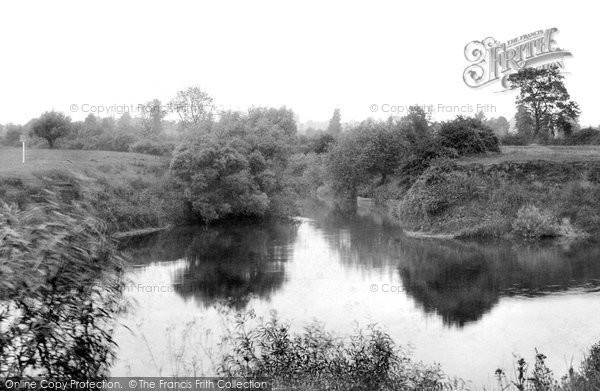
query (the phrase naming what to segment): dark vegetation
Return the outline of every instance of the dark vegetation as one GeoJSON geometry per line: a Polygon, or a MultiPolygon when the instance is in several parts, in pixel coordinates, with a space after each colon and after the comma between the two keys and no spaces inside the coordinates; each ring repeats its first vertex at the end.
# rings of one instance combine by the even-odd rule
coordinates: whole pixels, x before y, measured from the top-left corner
{"type": "Polygon", "coordinates": [[[384,390],[434,390],[451,389],[451,385],[437,366],[429,366],[412,361],[408,353],[396,345],[386,333],[374,326],[370,326],[363,330],[359,329],[352,335],[343,339],[325,330],[323,325],[316,323],[309,326],[300,334],[293,334],[290,330],[291,324],[280,321],[274,312],[269,320],[260,320],[254,325],[255,314],[251,311],[234,316],[235,329],[224,339],[231,352],[223,358],[218,370],[222,376],[260,378],[270,378],[275,386],[284,389],[307,390],[367,390],[371,391],[384,390]]]}
{"type": "MultiPolygon", "coordinates": [[[[281,321],[274,312],[269,320],[256,320],[253,311],[237,314],[232,322],[235,326],[223,342],[231,353],[222,358],[218,369],[219,375],[259,379],[270,378],[274,385],[283,389],[306,390],[355,390],[359,391],[402,390],[434,391],[441,390],[469,390],[463,380],[449,378],[440,368],[413,361],[407,351],[394,343],[386,332],[373,325],[358,330],[350,336],[343,338],[325,330],[322,324],[314,323],[298,333],[291,332],[291,324],[281,321]]],[[[496,372],[497,385],[495,389],[505,391],[592,391],[600,387],[600,344],[596,344],[591,349],[578,370],[572,369],[559,380],[546,365],[544,355],[537,351],[532,367],[523,357],[516,360],[513,376],[500,368],[496,372]]]]}
{"type": "Polygon", "coordinates": [[[571,164],[533,161],[520,163],[510,163],[486,166],[477,164],[461,165],[451,161],[443,161],[433,165],[418,179],[401,200],[393,204],[393,211],[405,224],[414,229],[437,233],[451,233],[459,236],[498,237],[512,234],[532,238],[564,236],[573,237],[585,235],[582,231],[597,234],[600,212],[597,204],[600,194],[600,185],[597,180],[600,167],[595,164],[582,162],[571,164]]]}
{"type": "Polygon", "coordinates": [[[102,221],[90,216],[86,207],[76,202],[67,205],[51,192],[46,192],[41,200],[22,209],[14,205],[0,204],[0,320],[3,329],[0,335],[0,377],[22,379],[33,374],[49,378],[74,379],[86,379],[106,376],[114,354],[115,345],[112,339],[112,315],[119,311],[120,301],[122,260],[108,234],[107,227],[102,221]]]}

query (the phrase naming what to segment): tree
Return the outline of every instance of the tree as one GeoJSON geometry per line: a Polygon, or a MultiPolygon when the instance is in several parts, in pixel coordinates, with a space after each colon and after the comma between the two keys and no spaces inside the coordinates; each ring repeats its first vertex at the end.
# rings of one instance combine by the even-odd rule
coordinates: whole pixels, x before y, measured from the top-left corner
{"type": "Polygon", "coordinates": [[[133,120],[129,112],[124,112],[118,120],[117,123],[117,130],[121,133],[133,133],[133,120]]]}
{"type": "Polygon", "coordinates": [[[57,139],[68,135],[72,128],[71,118],[61,113],[53,111],[43,113],[35,122],[32,127],[32,133],[38,137],[46,139],[50,148],[53,148],[54,144],[57,139]]]}
{"type": "Polygon", "coordinates": [[[6,133],[3,142],[4,145],[11,146],[18,146],[20,137],[23,133],[23,128],[21,125],[17,125],[10,123],[5,126],[6,133]]]}
{"type": "Polygon", "coordinates": [[[491,128],[498,137],[502,137],[508,134],[509,129],[510,125],[508,121],[504,116],[499,116],[501,117],[486,119],[482,120],[483,124],[491,128]]]}
{"type": "Polygon", "coordinates": [[[150,138],[158,136],[162,131],[163,127],[162,123],[163,119],[166,115],[166,111],[164,109],[160,100],[154,99],[143,106],[141,115],[142,129],[142,134],[146,137],[150,137],[150,138]]]}
{"type": "Polygon", "coordinates": [[[408,107],[407,115],[401,118],[399,122],[399,126],[407,139],[412,144],[419,143],[424,138],[428,138],[431,136],[430,113],[426,112],[423,107],[416,105],[408,107]]]}
{"type": "Polygon", "coordinates": [[[358,187],[368,179],[367,172],[367,168],[362,159],[362,146],[359,137],[359,133],[350,131],[342,135],[329,151],[327,157],[326,162],[327,172],[334,192],[339,195],[345,195],[348,200],[355,200],[358,194],[358,187]]]}
{"type": "Polygon", "coordinates": [[[517,112],[515,115],[515,127],[518,133],[519,134],[527,138],[531,138],[534,133],[534,129],[535,125],[532,117],[528,110],[524,106],[520,105],[517,108],[517,112]]]}
{"type": "Polygon", "coordinates": [[[355,199],[360,185],[368,183],[376,176],[380,177],[379,184],[385,184],[387,176],[395,171],[406,157],[407,149],[407,142],[399,127],[392,122],[367,120],[343,134],[335,144],[329,150],[327,162],[328,171],[333,188],[336,193],[345,195],[350,199],[355,199]]]}
{"type": "Polygon", "coordinates": [[[190,134],[175,152],[171,165],[171,172],[182,185],[186,200],[195,214],[204,222],[228,218],[274,216],[288,216],[294,213],[293,208],[292,185],[284,175],[294,142],[296,131],[296,125],[293,112],[285,107],[279,109],[271,108],[253,108],[246,112],[232,111],[222,112],[217,122],[208,122],[209,126],[203,127],[203,131],[190,134]]]}
{"type": "Polygon", "coordinates": [[[192,211],[203,221],[208,223],[212,221],[234,216],[264,216],[269,206],[269,199],[266,193],[261,189],[260,178],[266,168],[264,158],[258,153],[253,153],[247,143],[237,138],[224,139],[215,137],[211,135],[202,135],[179,146],[174,155],[171,165],[171,173],[183,184],[185,196],[192,206],[192,211]]]}
{"type": "Polygon", "coordinates": [[[188,128],[197,129],[203,122],[212,120],[215,112],[215,106],[212,97],[198,86],[192,86],[177,93],[175,98],[172,99],[170,103],[171,109],[178,114],[182,122],[183,128],[188,128]]]}
{"type": "Polygon", "coordinates": [[[332,135],[336,135],[340,133],[341,133],[342,129],[341,120],[341,114],[340,109],[336,108],[334,111],[333,115],[329,122],[329,124],[327,128],[327,132],[332,135]]]}
{"type": "Polygon", "coordinates": [[[393,173],[400,165],[405,158],[408,150],[408,145],[400,129],[392,121],[382,122],[364,121],[355,131],[361,132],[359,137],[363,150],[363,163],[366,167],[366,170],[370,175],[380,175],[380,185],[385,183],[388,175],[393,173]]]}
{"type": "Polygon", "coordinates": [[[511,84],[511,89],[518,89],[519,93],[516,99],[516,104],[525,108],[533,118],[533,137],[537,137],[543,131],[547,131],[549,135],[554,136],[558,128],[570,120],[576,120],[580,113],[577,103],[571,100],[563,81],[564,77],[557,66],[553,65],[546,68],[523,68],[518,72],[510,75],[508,79],[511,84]]]}
{"type": "Polygon", "coordinates": [[[458,116],[456,119],[442,123],[439,135],[442,147],[454,149],[461,156],[490,152],[500,152],[498,139],[491,128],[483,124],[481,120],[476,118],[458,116]]]}
{"type": "Polygon", "coordinates": [[[485,122],[487,119],[485,113],[482,111],[476,112],[475,119],[482,121],[480,122],[485,122]]]}

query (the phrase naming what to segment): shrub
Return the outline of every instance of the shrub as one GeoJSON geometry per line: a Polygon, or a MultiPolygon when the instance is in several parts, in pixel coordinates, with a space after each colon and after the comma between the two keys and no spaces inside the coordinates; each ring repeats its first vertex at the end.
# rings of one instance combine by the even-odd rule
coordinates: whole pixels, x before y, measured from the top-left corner
{"type": "Polygon", "coordinates": [[[256,317],[252,312],[236,315],[234,331],[226,337],[224,343],[230,345],[229,352],[222,360],[217,371],[223,376],[259,378],[270,378],[275,386],[281,389],[310,390],[367,390],[371,391],[399,389],[404,390],[439,390],[447,386],[444,375],[437,366],[428,366],[413,362],[405,351],[395,345],[389,335],[374,326],[370,326],[363,330],[358,330],[348,338],[343,339],[332,334],[324,329],[322,324],[316,323],[306,327],[301,334],[292,334],[288,323],[281,322],[274,312],[268,321],[260,320],[256,326],[251,326],[250,322],[256,317]]]}
{"type": "Polygon", "coordinates": [[[437,161],[430,168],[425,171],[408,191],[401,202],[397,206],[395,214],[402,219],[406,219],[409,221],[429,221],[430,218],[440,214],[455,204],[462,202],[477,196],[478,192],[476,180],[464,172],[457,170],[457,164],[451,160],[442,159],[437,161]]]}
{"type": "Polygon", "coordinates": [[[0,336],[0,377],[26,378],[32,374],[49,378],[74,379],[80,380],[105,376],[113,358],[115,345],[112,339],[112,317],[119,310],[122,285],[120,272],[124,264],[102,222],[90,216],[86,206],[78,203],[64,204],[54,194],[47,192],[42,202],[29,205],[25,211],[14,206],[0,203],[0,322],[2,329],[0,336]]]}
{"type": "Polygon", "coordinates": [[[504,145],[521,146],[528,145],[529,143],[529,138],[525,135],[518,133],[514,133],[512,134],[508,134],[504,136],[501,140],[501,144],[504,145]]]}
{"type": "Polygon", "coordinates": [[[573,133],[562,140],[562,145],[596,145],[600,144],[600,132],[598,129],[594,129],[590,127],[573,133]]]}
{"type": "Polygon", "coordinates": [[[133,152],[148,154],[152,155],[161,156],[171,154],[174,149],[174,145],[171,143],[164,143],[153,141],[139,141],[134,144],[130,146],[130,151],[133,152]]]}
{"type": "Polygon", "coordinates": [[[205,222],[240,217],[263,217],[269,212],[271,200],[284,186],[269,168],[263,154],[258,151],[253,151],[246,141],[237,138],[225,139],[208,136],[204,136],[179,146],[171,163],[171,173],[182,186],[184,194],[198,218],[205,222]]]}
{"type": "Polygon", "coordinates": [[[528,238],[534,238],[553,237],[558,236],[559,225],[555,217],[548,212],[540,210],[535,205],[528,205],[522,207],[518,210],[516,218],[513,222],[512,226],[515,233],[528,238]]]}
{"type": "Polygon", "coordinates": [[[490,152],[499,152],[499,142],[497,137],[491,128],[483,124],[480,119],[459,116],[454,120],[442,123],[439,135],[441,140],[442,146],[455,149],[460,156],[490,152]]]}
{"type": "Polygon", "coordinates": [[[22,132],[22,126],[12,125],[7,125],[7,130],[5,135],[3,139],[2,140],[2,144],[6,146],[19,146],[20,144],[20,137],[23,133],[22,132]]]}

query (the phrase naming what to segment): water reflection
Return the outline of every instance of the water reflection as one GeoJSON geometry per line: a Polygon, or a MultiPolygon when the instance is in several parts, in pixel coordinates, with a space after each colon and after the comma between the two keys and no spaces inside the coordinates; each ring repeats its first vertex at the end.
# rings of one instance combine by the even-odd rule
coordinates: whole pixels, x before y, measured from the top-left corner
{"type": "Polygon", "coordinates": [[[477,321],[497,304],[502,296],[535,296],[575,289],[595,291],[600,285],[600,246],[596,243],[578,243],[567,245],[558,245],[554,243],[529,243],[506,241],[498,241],[482,243],[451,240],[408,238],[385,214],[375,208],[371,202],[362,199],[356,212],[350,213],[339,209],[329,210],[317,204],[308,205],[307,213],[316,218],[314,225],[327,236],[328,243],[339,255],[340,261],[349,267],[359,268],[367,272],[375,268],[391,268],[400,276],[404,290],[425,312],[439,314],[446,325],[461,327],[470,322],[477,321]]]}
{"type": "MultiPolygon", "coordinates": [[[[557,246],[553,243],[531,244],[503,241],[480,243],[407,237],[385,214],[377,211],[369,201],[363,200],[355,210],[332,209],[317,202],[305,205],[305,215],[309,216],[312,235],[325,240],[330,252],[326,259],[321,260],[324,269],[305,278],[323,278],[328,262],[339,262],[343,268],[360,272],[365,284],[374,278],[372,274],[387,275],[389,281],[399,279],[406,295],[414,300],[423,312],[440,316],[447,326],[462,327],[468,323],[478,321],[496,305],[502,297],[542,295],[576,289],[591,291],[600,287],[600,246],[593,243],[557,246]]],[[[252,295],[267,300],[286,283],[286,265],[294,256],[298,230],[298,224],[279,223],[256,226],[244,225],[215,228],[192,227],[177,229],[133,246],[133,259],[140,263],[184,260],[184,266],[172,269],[171,278],[175,291],[186,300],[193,298],[202,306],[207,307],[226,299],[239,309],[244,308],[252,295]]]]}
{"type": "Polygon", "coordinates": [[[401,254],[402,261],[398,268],[406,292],[417,300],[425,311],[440,314],[446,324],[462,326],[469,322],[477,321],[495,305],[501,297],[518,295],[523,296],[533,296],[559,292],[577,288],[590,291],[600,286],[600,264],[597,260],[600,255],[600,249],[597,245],[580,243],[565,247],[557,246],[551,243],[531,245],[521,243],[501,242],[483,244],[400,237],[398,248],[401,254]]]}
{"type": "Polygon", "coordinates": [[[171,279],[175,292],[185,299],[194,299],[204,307],[208,307],[219,301],[226,301],[237,309],[241,309],[245,307],[250,297],[256,296],[268,300],[285,282],[285,265],[291,255],[291,245],[296,238],[297,224],[291,223],[275,223],[260,225],[241,225],[213,228],[185,227],[173,230],[165,234],[130,245],[133,259],[136,263],[161,262],[185,259],[185,267],[174,270],[171,279]]]}

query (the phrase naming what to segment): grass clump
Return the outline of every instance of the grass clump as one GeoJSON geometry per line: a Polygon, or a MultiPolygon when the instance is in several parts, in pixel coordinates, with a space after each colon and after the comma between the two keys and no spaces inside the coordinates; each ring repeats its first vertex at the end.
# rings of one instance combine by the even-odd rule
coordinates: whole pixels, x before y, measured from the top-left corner
{"type": "Polygon", "coordinates": [[[523,358],[518,359],[515,366],[515,377],[509,378],[502,369],[498,369],[495,374],[497,382],[496,390],[507,391],[596,391],[600,389],[600,343],[593,345],[577,371],[571,368],[568,373],[558,380],[553,372],[548,368],[545,361],[547,357],[536,350],[535,362],[531,370],[528,362],[523,358]]]}
{"type": "Polygon", "coordinates": [[[535,205],[527,205],[520,208],[515,219],[512,224],[512,227],[515,233],[527,238],[536,238],[553,237],[558,236],[559,230],[559,225],[556,217],[546,211],[538,209],[535,205]]]}

